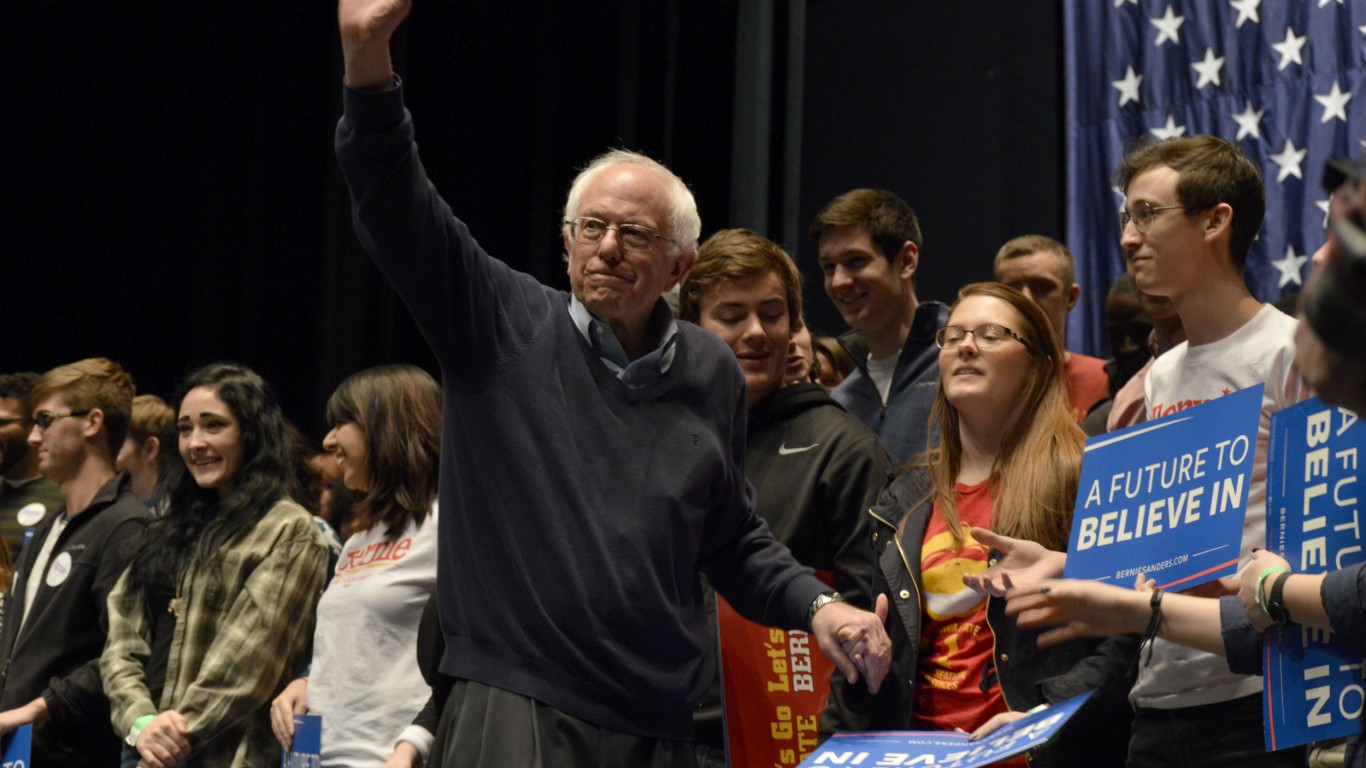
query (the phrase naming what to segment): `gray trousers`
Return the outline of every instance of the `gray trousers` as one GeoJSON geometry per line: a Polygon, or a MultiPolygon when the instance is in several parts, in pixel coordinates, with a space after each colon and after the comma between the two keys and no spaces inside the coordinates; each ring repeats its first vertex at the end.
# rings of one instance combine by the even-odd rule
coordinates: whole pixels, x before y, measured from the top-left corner
{"type": "Polygon", "coordinates": [[[696,768],[692,743],[652,738],[609,730],[584,721],[527,697],[468,680],[456,681],[440,718],[431,755],[432,768],[566,768],[572,766],[599,768],[696,768]]]}

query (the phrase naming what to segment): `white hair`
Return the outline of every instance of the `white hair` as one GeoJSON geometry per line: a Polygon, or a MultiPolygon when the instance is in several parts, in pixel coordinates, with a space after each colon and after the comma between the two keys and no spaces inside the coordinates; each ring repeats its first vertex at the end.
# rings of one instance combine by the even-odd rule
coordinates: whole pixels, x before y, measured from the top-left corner
{"type": "Polygon", "coordinates": [[[564,209],[564,220],[577,218],[584,190],[597,174],[610,167],[624,164],[644,166],[660,174],[668,184],[670,195],[668,210],[668,232],[663,234],[675,243],[673,250],[676,256],[696,253],[701,229],[700,218],[694,196],[683,181],[664,165],[641,153],[622,149],[612,149],[596,157],[583,168],[571,184],[564,209]]]}

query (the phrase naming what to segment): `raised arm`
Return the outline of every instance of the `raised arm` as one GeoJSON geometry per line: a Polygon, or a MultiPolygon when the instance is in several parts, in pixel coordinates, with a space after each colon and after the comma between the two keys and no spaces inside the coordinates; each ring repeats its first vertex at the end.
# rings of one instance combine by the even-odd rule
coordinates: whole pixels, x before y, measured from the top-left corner
{"type": "Polygon", "coordinates": [[[393,72],[390,55],[390,41],[394,32],[410,12],[410,0],[340,0],[338,7],[338,19],[347,85],[358,90],[383,90],[393,83],[393,72]]]}

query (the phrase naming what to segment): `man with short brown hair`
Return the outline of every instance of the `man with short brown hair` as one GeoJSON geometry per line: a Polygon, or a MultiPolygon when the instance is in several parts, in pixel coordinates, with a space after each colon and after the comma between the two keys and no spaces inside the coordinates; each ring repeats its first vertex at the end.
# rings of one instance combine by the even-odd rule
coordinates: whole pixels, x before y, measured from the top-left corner
{"type": "Polygon", "coordinates": [[[35,383],[28,443],[38,457],[39,471],[59,486],[65,504],[47,514],[19,560],[6,602],[0,639],[0,732],[33,723],[32,764],[52,768],[79,768],[117,764],[120,746],[110,724],[109,706],[100,681],[99,660],[105,642],[106,598],[128,563],[150,515],[132,494],[127,474],[115,472],[114,457],[123,440],[134,392],[132,380],[116,363],[101,357],[52,368],[35,383]]]}
{"type": "Polygon", "coordinates": [[[1060,241],[1041,235],[1025,235],[1010,240],[999,249],[994,262],[995,280],[1021,291],[1043,309],[1066,352],[1066,376],[1073,417],[1080,423],[1093,407],[1110,396],[1108,376],[1105,371],[1105,360],[1067,351],[1067,315],[1078,303],[1081,289],[1075,278],[1075,261],[1069,250],[1060,241]]]}
{"type": "Polygon", "coordinates": [[[839,404],[870,427],[879,436],[895,464],[903,463],[932,446],[930,412],[938,385],[938,348],[933,340],[937,329],[947,323],[948,307],[940,302],[919,302],[915,288],[923,241],[917,216],[905,202],[888,190],[856,189],[834,198],[814,219],[809,233],[817,242],[826,293],[853,331],[839,338],[858,367],[830,394],[839,404]]]}

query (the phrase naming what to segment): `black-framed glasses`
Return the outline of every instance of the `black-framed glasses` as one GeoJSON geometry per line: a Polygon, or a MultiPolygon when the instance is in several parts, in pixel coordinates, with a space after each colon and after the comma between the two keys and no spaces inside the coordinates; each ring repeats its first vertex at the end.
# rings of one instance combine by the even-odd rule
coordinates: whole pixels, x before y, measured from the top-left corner
{"type": "Polygon", "coordinates": [[[0,428],[8,427],[17,424],[23,424],[28,422],[29,420],[23,417],[15,417],[13,418],[0,418],[0,428]]]}
{"type": "Polygon", "coordinates": [[[593,217],[578,217],[564,222],[569,228],[571,238],[581,243],[592,244],[599,243],[609,230],[615,230],[619,241],[625,249],[635,251],[648,251],[653,249],[656,240],[663,240],[670,243],[674,241],[643,225],[625,223],[614,225],[593,217]]]}
{"type": "Polygon", "coordinates": [[[40,433],[45,432],[56,421],[63,418],[84,416],[90,413],[92,409],[77,411],[73,411],[65,413],[56,413],[48,411],[38,411],[34,416],[33,423],[40,433]]]}
{"type": "Polygon", "coordinates": [[[981,349],[990,349],[1000,346],[1007,338],[1016,340],[1028,350],[1031,350],[1030,344],[1020,335],[1008,328],[995,324],[985,324],[971,330],[952,325],[943,327],[937,330],[935,336],[936,344],[942,349],[955,349],[971,334],[977,347],[981,349]]]}
{"type": "Polygon", "coordinates": [[[1119,218],[1121,234],[1130,222],[1134,223],[1136,229],[1141,233],[1146,232],[1146,228],[1151,224],[1160,212],[1170,210],[1189,210],[1188,206],[1177,205],[1165,206],[1153,206],[1145,202],[1139,202],[1132,213],[1126,209],[1121,210],[1119,218]]]}

